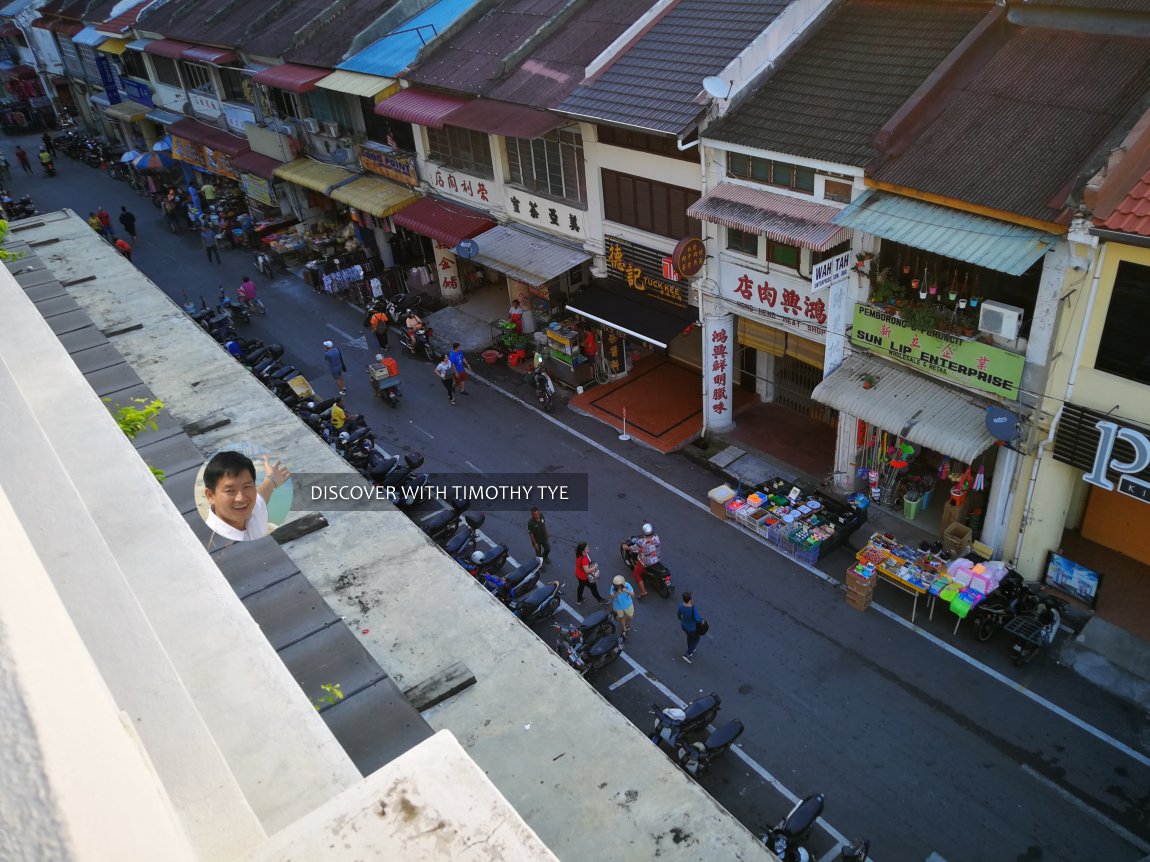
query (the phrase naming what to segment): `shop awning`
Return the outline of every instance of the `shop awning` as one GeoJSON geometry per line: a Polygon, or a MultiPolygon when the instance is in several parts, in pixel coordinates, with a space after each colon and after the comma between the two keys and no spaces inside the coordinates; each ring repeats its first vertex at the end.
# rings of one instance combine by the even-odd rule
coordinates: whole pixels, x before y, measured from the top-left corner
{"type": "Polygon", "coordinates": [[[49,23],[49,29],[62,38],[70,39],[82,31],[85,27],[82,23],[71,21],[56,20],[49,23]]]}
{"type": "Polygon", "coordinates": [[[408,88],[378,103],[373,111],[378,115],[431,128],[442,128],[448,116],[469,102],[467,98],[415,88],[408,88]]]}
{"type": "Polygon", "coordinates": [[[17,79],[34,78],[37,74],[34,68],[25,64],[17,64],[2,70],[0,74],[12,78],[17,79]]]}
{"type": "Polygon", "coordinates": [[[6,4],[0,8],[0,16],[11,17],[15,17],[20,14],[33,5],[36,0],[12,0],[12,2],[6,4]]]}
{"type": "Polygon", "coordinates": [[[276,177],[326,195],[335,187],[341,184],[350,182],[359,177],[360,175],[336,166],[320,162],[304,157],[278,167],[273,171],[276,177]]]}
{"type": "Polygon", "coordinates": [[[331,69],[322,69],[315,67],[285,63],[280,65],[270,67],[255,74],[252,79],[256,83],[295,93],[305,93],[315,89],[317,82],[330,74],[331,69]]]}
{"type": "Polygon", "coordinates": [[[274,178],[276,169],[283,166],[285,162],[250,151],[232,158],[232,166],[236,169],[269,180],[274,178]]]}
{"type": "Polygon", "coordinates": [[[227,133],[216,127],[205,124],[190,118],[183,118],[172,124],[169,130],[169,134],[174,135],[221,153],[230,157],[235,157],[249,150],[250,146],[247,140],[227,133]]]}
{"type": "Polygon", "coordinates": [[[511,225],[502,225],[473,237],[479,251],[474,261],[529,285],[539,285],[591,259],[591,255],[581,249],[550,240],[511,225]]]}
{"type": "Polygon", "coordinates": [[[695,320],[694,311],[673,307],[664,302],[650,298],[620,283],[616,288],[601,282],[599,286],[590,287],[568,300],[567,311],[617,330],[655,346],[664,349],[695,320]]]}
{"type": "Polygon", "coordinates": [[[865,354],[856,354],[848,357],[840,367],[816,386],[812,394],[814,400],[905,438],[911,442],[969,464],[996,442],[986,429],[986,405],[957,390],[935,382],[922,374],[865,354]],[[870,389],[863,389],[862,380],[867,374],[875,381],[870,389]]]}
{"type": "Polygon", "coordinates": [[[835,217],[837,224],[947,257],[1012,275],[1021,275],[1058,242],[1058,237],[1039,230],[957,210],[947,207],[871,189],[835,217]]]}
{"type": "Polygon", "coordinates": [[[144,48],[145,53],[177,60],[181,58],[184,51],[194,46],[189,43],[171,39],[157,39],[149,42],[144,48]]]}
{"type": "Polygon", "coordinates": [[[450,113],[450,125],[490,134],[498,134],[516,138],[535,139],[573,121],[567,118],[548,112],[496,100],[476,99],[450,113]]]}
{"type": "Polygon", "coordinates": [[[421,199],[402,210],[393,218],[396,224],[455,248],[461,240],[473,237],[495,227],[496,223],[483,213],[431,197],[421,199]]]}
{"type": "Polygon", "coordinates": [[[132,41],[128,42],[126,46],[128,50],[139,52],[146,52],[147,46],[157,40],[146,38],[139,38],[132,41]]]}
{"type": "Polygon", "coordinates": [[[125,100],[118,103],[110,105],[104,109],[104,113],[108,116],[116,119],[130,122],[134,122],[146,117],[149,110],[148,106],[129,100],[125,100]]]}
{"type": "Polygon", "coordinates": [[[151,109],[145,114],[145,118],[161,125],[169,126],[186,118],[181,114],[161,109],[151,109]]]}
{"type": "Polygon", "coordinates": [[[352,182],[341,185],[333,189],[330,193],[331,198],[380,218],[391,216],[414,202],[416,198],[409,187],[403,187],[385,180],[366,176],[352,182]]]}
{"type": "Polygon", "coordinates": [[[109,37],[98,32],[94,26],[85,26],[72,37],[72,41],[76,44],[95,48],[105,41],[109,37]]]}
{"type": "Polygon", "coordinates": [[[818,252],[825,251],[850,238],[851,230],[831,222],[840,211],[836,208],[806,200],[728,183],[722,183],[689,207],[686,214],[704,221],[755,234],[762,234],[772,241],[809,248],[818,252]]]}
{"type": "Polygon", "coordinates": [[[395,79],[341,70],[336,70],[320,80],[315,84],[319,88],[365,98],[373,98],[390,88],[397,87],[398,83],[395,79]]]}
{"type": "Polygon", "coordinates": [[[185,60],[201,62],[219,66],[233,65],[238,62],[238,54],[230,49],[198,45],[186,48],[181,54],[181,58],[185,60]]]}
{"type": "Polygon", "coordinates": [[[123,54],[127,49],[128,44],[125,40],[113,38],[109,38],[97,47],[99,51],[117,56],[123,54]]]}
{"type": "Polygon", "coordinates": [[[21,31],[18,26],[11,22],[7,22],[0,26],[0,38],[12,38],[21,35],[21,31]]]}

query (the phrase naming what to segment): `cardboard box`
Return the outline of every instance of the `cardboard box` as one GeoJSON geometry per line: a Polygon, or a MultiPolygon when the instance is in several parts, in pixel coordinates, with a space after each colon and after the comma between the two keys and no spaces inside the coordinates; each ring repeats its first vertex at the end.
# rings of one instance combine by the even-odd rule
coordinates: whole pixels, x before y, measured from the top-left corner
{"type": "Polygon", "coordinates": [[[861,611],[866,610],[871,604],[871,597],[862,597],[854,595],[848,591],[846,600],[849,607],[861,611]]]}
{"type": "Polygon", "coordinates": [[[973,533],[966,525],[956,521],[948,525],[942,534],[942,543],[944,548],[957,558],[966,554],[973,538],[973,533]]]}
{"type": "Polygon", "coordinates": [[[727,519],[726,504],[736,496],[736,492],[727,485],[723,485],[710,491],[708,495],[712,514],[721,519],[727,519]]]}

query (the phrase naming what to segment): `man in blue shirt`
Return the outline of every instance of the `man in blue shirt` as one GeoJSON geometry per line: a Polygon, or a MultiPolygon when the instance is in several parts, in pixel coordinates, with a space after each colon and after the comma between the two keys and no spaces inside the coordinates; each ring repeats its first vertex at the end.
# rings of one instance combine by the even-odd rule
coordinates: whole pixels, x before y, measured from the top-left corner
{"type": "Polygon", "coordinates": [[[682,628],[686,635],[687,641],[687,649],[683,657],[686,662],[690,663],[700,640],[701,635],[698,629],[702,619],[694,605],[691,592],[685,590],[682,594],[682,603],[679,607],[677,614],[682,628]]]}
{"type": "Polygon", "coordinates": [[[330,340],[323,342],[324,352],[324,357],[328,365],[329,371],[339,388],[339,395],[345,395],[346,391],[342,374],[347,370],[341,353],[330,340]]]}
{"type": "Polygon", "coordinates": [[[453,368],[455,383],[455,390],[461,394],[470,394],[465,391],[465,385],[470,367],[458,342],[452,344],[452,349],[448,356],[453,368]]]}

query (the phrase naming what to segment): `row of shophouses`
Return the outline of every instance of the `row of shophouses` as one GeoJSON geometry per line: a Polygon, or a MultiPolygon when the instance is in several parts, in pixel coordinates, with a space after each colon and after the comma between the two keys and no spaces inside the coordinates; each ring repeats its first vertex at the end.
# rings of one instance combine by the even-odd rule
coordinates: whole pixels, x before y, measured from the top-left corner
{"type": "MultiPolygon", "coordinates": [[[[978,501],[975,536],[1034,578],[1071,532],[1090,540],[1082,564],[1104,569],[1109,551],[1150,574],[1150,217],[1150,16],[1097,3],[997,3],[954,0],[633,0],[472,0],[259,4],[209,0],[110,3],[18,0],[0,10],[9,103],[74,109],[93,128],[129,146],[146,147],[168,135],[184,181],[237,184],[262,222],[287,224],[275,241],[283,253],[336,256],[357,245],[379,270],[451,300],[481,287],[526,300],[538,323],[575,318],[599,330],[614,374],[625,374],[639,352],[662,352],[695,371],[705,431],[723,432],[746,402],[781,404],[816,426],[832,426],[834,478],[842,491],[867,485],[866,470],[908,441],[924,475],[966,476],[978,501]]],[[[585,382],[589,371],[575,364],[567,383],[585,382]]]]}

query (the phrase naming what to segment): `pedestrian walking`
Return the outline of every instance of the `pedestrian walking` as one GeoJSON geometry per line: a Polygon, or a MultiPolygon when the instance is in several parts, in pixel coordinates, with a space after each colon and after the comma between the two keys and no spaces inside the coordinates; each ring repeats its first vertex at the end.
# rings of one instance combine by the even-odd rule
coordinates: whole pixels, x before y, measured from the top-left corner
{"type": "Polygon", "coordinates": [[[6,156],[0,153],[0,178],[7,180],[11,180],[11,175],[10,164],[6,156]]]}
{"type": "Polygon", "coordinates": [[[527,527],[534,551],[536,556],[541,559],[544,565],[550,565],[550,547],[548,533],[544,516],[538,508],[533,506],[530,511],[530,516],[527,527]]]}
{"type": "Polygon", "coordinates": [[[588,543],[581,542],[575,547],[576,567],[576,577],[578,582],[577,595],[577,604],[582,604],[584,592],[589,589],[596,600],[601,604],[607,604],[607,600],[603,599],[597,588],[597,583],[599,576],[599,569],[597,564],[591,562],[588,553],[588,543]]]}
{"type": "Polygon", "coordinates": [[[343,373],[347,372],[347,368],[341,353],[330,340],[323,342],[324,352],[324,357],[328,364],[329,372],[337,384],[339,389],[339,396],[346,395],[346,390],[343,378],[343,373]]]}
{"type": "Polygon", "coordinates": [[[447,355],[443,354],[440,362],[435,368],[435,373],[439,378],[445,387],[450,403],[455,405],[454,392],[455,380],[452,366],[447,355]]]}
{"type": "Polygon", "coordinates": [[[215,231],[209,224],[205,223],[200,230],[200,235],[201,241],[206,253],[209,264],[213,257],[218,265],[222,265],[219,253],[215,231]]]}
{"type": "Polygon", "coordinates": [[[136,225],[136,216],[128,210],[126,206],[122,206],[119,221],[124,230],[134,243],[137,241],[136,225]]]}
{"type": "Polygon", "coordinates": [[[621,574],[613,578],[612,601],[612,607],[622,629],[622,637],[626,639],[633,624],[634,610],[634,592],[631,586],[621,574]]]}
{"type": "Polygon", "coordinates": [[[24,147],[18,145],[15,151],[15,153],[20,164],[26,174],[32,174],[33,170],[29,158],[28,153],[22,148],[24,147]]]}
{"type": "Polygon", "coordinates": [[[101,236],[104,236],[103,226],[95,212],[90,212],[87,222],[91,228],[101,236]]]}
{"type": "Polygon", "coordinates": [[[455,388],[461,394],[470,394],[465,391],[465,384],[470,370],[470,366],[458,342],[452,344],[452,349],[448,356],[453,367],[453,371],[455,379],[455,388]]]}
{"type": "Polygon", "coordinates": [[[56,155],[56,151],[54,146],[54,142],[48,132],[44,132],[42,139],[42,143],[44,148],[49,154],[52,159],[55,159],[56,155]]]}
{"type": "Polygon", "coordinates": [[[131,262],[132,258],[132,246],[123,239],[119,237],[114,244],[121,255],[131,262]]]}
{"type": "Polygon", "coordinates": [[[115,236],[110,214],[101,206],[95,213],[100,222],[102,227],[102,232],[111,242],[115,236]]]}
{"type": "Polygon", "coordinates": [[[370,326],[377,339],[378,347],[385,351],[389,349],[388,340],[389,319],[381,302],[369,307],[363,322],[363,326],[370,326]]]}
{"type": "Polygon", "coordinates": [[[173,197],[169,196],[164,198],[161,204],[162,211],[170,229],[174,233],[178,232],[179,226],[179,207],[177,202],[173,197]]]}
{"type": "Polygon", "coordinates": [[[682,594],[682,603],[679,607],[677,613],[681,627],[685,634],[687,643],[686,651],[682,657],[687,663],[691,663],[701,637],[705,630],[706,624],[693,603],[692,593],[685,590],[682,594]]]}

